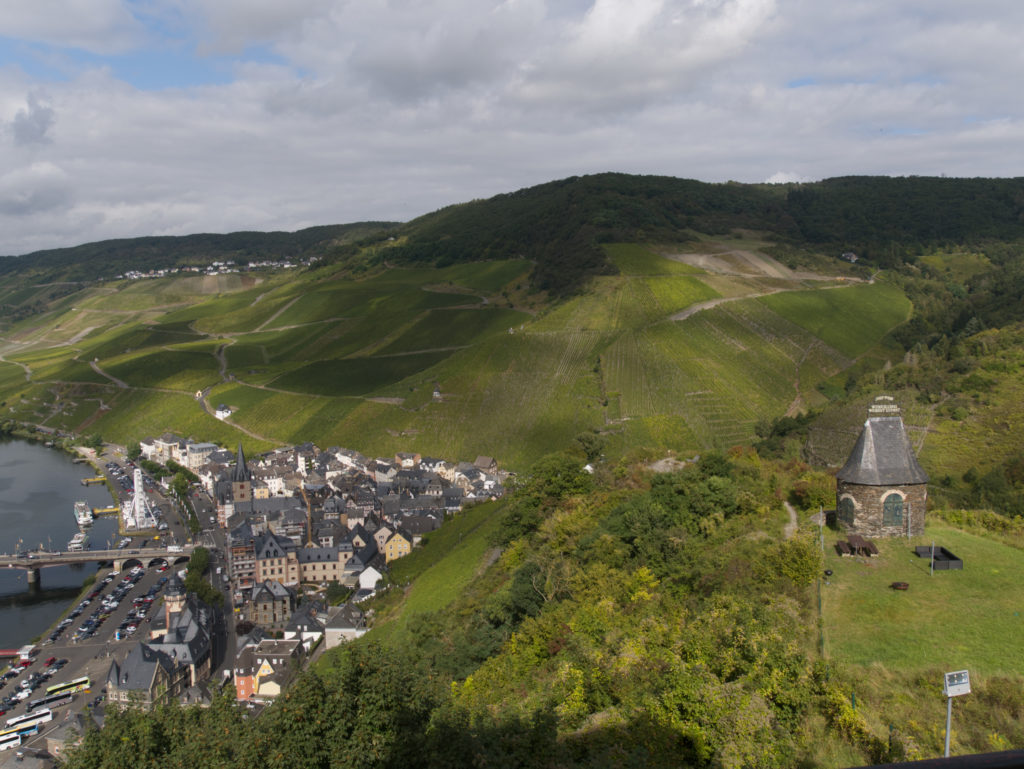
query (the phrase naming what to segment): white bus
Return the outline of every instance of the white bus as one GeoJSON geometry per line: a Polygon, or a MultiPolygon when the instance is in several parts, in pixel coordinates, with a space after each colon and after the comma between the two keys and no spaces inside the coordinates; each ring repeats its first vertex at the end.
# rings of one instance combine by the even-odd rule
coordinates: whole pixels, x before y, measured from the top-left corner
{"type": "MultiPolygon", "coordinates": [[[[53,712],[47,708],[29,713],[7,720],[6,723],[8,730],[20,731],[26,727],[45,723],[53,720],[53,712]]],[[[0,734],[4,734],[8,731],[6,730],[0,734]]]]}
{"type": "Polygon", "coordinates": [[[0,736],[0,751],[8,750],[9,749],[19,747],[22,742],[22,736],[16,732],[0,736]]]}

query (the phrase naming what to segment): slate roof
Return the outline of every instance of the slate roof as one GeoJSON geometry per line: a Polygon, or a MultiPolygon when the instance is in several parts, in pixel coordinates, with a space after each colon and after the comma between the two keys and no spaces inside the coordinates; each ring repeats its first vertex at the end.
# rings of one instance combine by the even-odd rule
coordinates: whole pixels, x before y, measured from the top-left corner
{"type": "Polygon", "coordinates": [[[322,632],[324,628],[324,607],[317,602],[308,602],[297,607],[285,628],[285,632],[322,632]]]}
{"type": "Polygon", "coordinates": [[[141,641],[128,652],[123,662],[119,666],[116,661],[112,663],[108,675],[108,685],[122,691],[142,691],[149,692],[155,677],[157,668],[162,666],[170,674],[174,668],[174,663],[170,656],[149,646],[141,641]]]}
{"type": "Polygon", "coordinates": [[[299,563],[303,564],[307,563],[324,562],[338,562],[338,547],[319,547],[315,546],[300,548],[297,552],[299,563]]]}
{"type": "Polygon", "coordinates": [[[255,555],[256,559],[261,560],[269,558],[276,558],[285,557],[287,552],[295,549],[295,545],[290,539],[276,535],[272,533],[268,533],[256,539],[255,544],[255,555]]]}
{"type": "Polygon", "coordinates": [[[286,586],[275,580],[267,580],[252,587],[252,594],[251,599],[253,603],[267,600],[271,601],[280,600],[294,600],[295,592],[286,586]]]}
{"type": "Polygon", "coordinates": [[[923,484],[928,482],[928,476],[918,463],[905,431],[902,418],[898,416],[872,416],[867,420],[855,446],[843,468],[837,474],[837,479],[844,482],[863,485],[881,486],[923,484]]]}
{"type": "Polygon", "coordinates": [[[362,628],[365,624],[364,614],[360,609],[350,603],[346,603],[335,613],[327,621],[326,626],[333,629],[339,629],[346,630],[362,628]]]}

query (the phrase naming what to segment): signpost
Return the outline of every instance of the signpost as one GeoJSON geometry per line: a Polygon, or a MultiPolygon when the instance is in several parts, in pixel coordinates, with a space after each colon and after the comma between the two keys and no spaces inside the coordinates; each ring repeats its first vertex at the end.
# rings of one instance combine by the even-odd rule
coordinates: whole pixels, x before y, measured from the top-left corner
{"type": "Polygon", "coordinates": [[[969,671],[965,670],[945,673],[943,690],[947,698],[947,712],[945,738],[945,749],[944,756],[949,758],[950,748],[951,726],[951,703],[953,697],[965,695],[970,693],[969,671]]]}

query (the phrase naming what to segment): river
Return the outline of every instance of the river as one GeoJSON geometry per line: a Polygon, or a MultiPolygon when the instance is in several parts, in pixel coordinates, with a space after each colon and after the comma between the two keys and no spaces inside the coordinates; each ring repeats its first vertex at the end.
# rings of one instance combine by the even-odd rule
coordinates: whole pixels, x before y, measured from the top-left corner
{"type": "MultiPolygon", "coordinates": [[[[75,464],[68,455],[35,443],[13,440],[0,442],[0,552],[13,553],[19,548],[65,550],[68,540],[79,531],[72,512],[75,501],[84,499],[93,507],[107,507],[113,503],[106,485],[83,487],[80,480],[95,475],[95,469],[90,464],[75,464]]],[[[26,573],[20,569],[0,569],[0,648],[17,648],[43,633],[63,612],[78,593],[87,575],[95,573],[95,565],[49,567],[40,570],[40,591],[29,592],[26,573]]],[[[104,547],[116,533],[116,517],[100,518],[90,529],[92,547],[104,547]]]]}

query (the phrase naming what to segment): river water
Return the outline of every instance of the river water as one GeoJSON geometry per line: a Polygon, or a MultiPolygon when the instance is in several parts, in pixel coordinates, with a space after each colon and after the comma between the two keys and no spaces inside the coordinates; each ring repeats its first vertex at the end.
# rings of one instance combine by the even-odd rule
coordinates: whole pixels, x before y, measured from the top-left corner
{"type": "MultiPolygon", "coordinates": [[[[76,464],[65,454],[39,444],[16,441],[0,441],[0,552],[13,553],[19,548],[62,550],[78,529],[73,512],[74,501],[85,500],[93,507],[108,507],[113,503],[106,485],[83,487],[80,480],[95,475],[95,469],[89,464],[76,464]]],[[[20,569],[0,569],[0,648],[17,648],[43,633],[63,612],[77,595],[87,575],[95,573],[96,564],[60,566],[40,569],[40,590],[29,592],[26,572],[20,569]]],[[[116,534],[116,517],[97,519],[90,531],[91,546],[102,549],[116,534]]]]}

